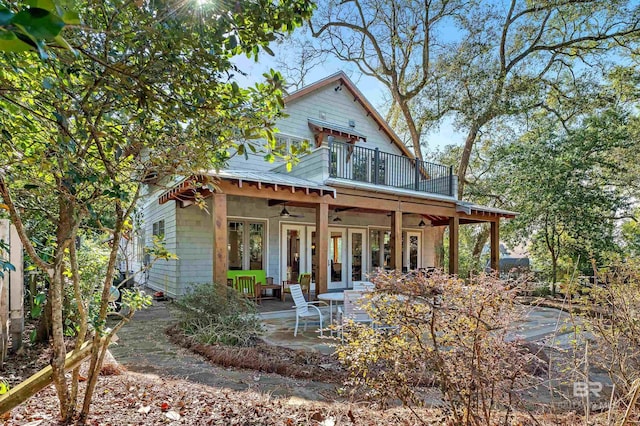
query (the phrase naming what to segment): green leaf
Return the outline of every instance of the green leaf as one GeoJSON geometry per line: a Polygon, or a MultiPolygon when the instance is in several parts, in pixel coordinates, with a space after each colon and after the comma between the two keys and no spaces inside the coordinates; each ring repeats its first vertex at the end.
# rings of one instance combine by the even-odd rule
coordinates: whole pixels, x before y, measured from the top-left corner
{"type": "Polygon", "coordinates": [[[20,12],[13,18],[12,23],[24,31],[24,33],[35,41],[40,40],[53,40],[61,31],[64,26],[64,23],[61,18],[44,9],[38,8],[31,8],[20,12]]]}
{"type": "Polygon", "coordinates": [[[60,35],[59,35],[54,38],[54,39],[58,45],[70,51],[75,54],[77,54],[77,53],[73,48],[66,40],[65,38],[60,35]]]}
{"type": "Polygon", "coordinates": [[[51,0],[27,0],[25,3],[31,8],[37,8],[46,10],[53,13],[56,13],[57,11],[55,3],[51,0]]]}
{"type": "Polygon", "coordinates": [[[66,25],[80,25],[81,21],[79,13],[75,11],[67,11],[63,13],[62,19],[66,25]]]}
{"type": "Polygon", "coordinates": [[[38,305],[35,305],[31,311],[31,317],[34,319],[39,318],[42,312],[42,307],[38,305]]]}
{"type": "Polygon", "coordinates": [[[0,26],[5,26],[11,23],[11,19],[16,15],[8,9],[6,8],[0,8],[0,26]]]}
{"type": "Polygon", "coordinates": [[[10,31],[0,31],[0,51],[9,52],[21,52],[32,49],[32,46],[19,39],[16,34],[10,31]]]}

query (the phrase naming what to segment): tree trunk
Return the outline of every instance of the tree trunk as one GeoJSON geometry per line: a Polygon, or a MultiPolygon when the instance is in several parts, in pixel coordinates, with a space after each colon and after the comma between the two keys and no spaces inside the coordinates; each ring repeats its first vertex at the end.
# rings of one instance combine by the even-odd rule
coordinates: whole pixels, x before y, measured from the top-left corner
{"type": "Polygon", "coordinates": [[[94,337],[94,342],[88,376],[87,386],[85,392],[82,409],[79,416],[79,423],[83,425],[88,416],[92,397],[97,381],[103,360],[109,343],[108,338],[102,345],[100,340],[103,334],[103,329],[107,314],[108,308],[108,300],[115,270],[117,255],[125,217],[125,213],[121,205],[117,202],[115,208],[115,212],[116,220],[114,228],[113,237],[111,241],[110,255],[105,279],[103,283],[100,308],[98,321],[99,327],[95,330],[94,337]]]}
{"type": "Polygon", "coordinates": [[[49,295],[49,300],[51,305],[52,317],[52,340],[53,356],[51,361],[53,381],[56,389],[60,405],[60,415],[64,423],[68,422],[73,414],[70,404],[70,397],[64,370],[66,351],[64,339],[63,321],[62,317],[63,281],[62,270],[63,272],[63,257],[61,253],[56,259],[53,276],[51,278],[51,283],[49,295]]]}
{"type": "Polygon", "coordinates": [[[465,142],[458,169],[458,199],[462,200],[464,192],[466,172],[470,163],[470,159],[472,152],[480,127],[477,123],[473,123],[467,135],[465,142]]]}
{"type": "Polygon", "coordinates": [[[434,236],[434,248],[435,252],[434,267],[439,269],[444,268],[444,261],[445,257],[444,248],[444,234],[447,227],[441,226],[437,227],[434,227],[433,238],[434,236]]]}
{"type": "Polygon", "coordinates": [[[552,295],[555,296],[556,292],[557,269],[557,257],[553,255],[552,256],[552,295]]]}
{"type": "Polygon", "coordinates": [[[51,303],[48,296],[47,298],[36,330],[35,342],[40,343],[44,343],[48,342],[51,337],[51,333],[52,329],[51,325],[52,319],[51,321],[52,316],[51,303]]]}
{"type": "Polygon", "coordinates": [[[481,270],[484,269],[480,261],[480,257],[488,239],[490,235],[490,228],[487,224],[483,224],[480,231],[476,237],[472,252],[472,259],[477,259],[479,265],[481,270]]]}
{"type": "MultiPolygon", "coordinates": [[[[69,248],[69,256],[74,292],[74,296],[78,306],[79,322],[79,330],[76,339],[76,343],[75,347],[78,348],[84,344],[86,337],[88,325],[88,319],[87,314],[82,296],[80,285],[79,272],[76,249],[75,244],[71,244],[69,248]]],[[[80,365],[73,369],[70,400],[74,407],[76,407],[80,374],[80,365]]]]}
{"type": "Polygon", "coordinates": [[[56,236],[56,248],[54,254],[53,270],[50,278],[49,301],[51,305],[52,333],[52,339],[53,357],[51,362],[53,373],[53,379],[60,405],[60,415],[63,423],[69,423],[73,416],[75,407],[71,404],[69,391],[64,369],[66,354],[66,350],[64,338],[64,322],[63,318],[64,286],[65,252],[70,243],[75,241],[74,228],[74,203],[70,200],[60,197],[58,208],[58,226],[56,236]]]}
{"type": "Polygon", "coordinates": [[[408,103],[403,99],[397,99],[400,95],[396,94],[395,98],[397,103],[401,110],[405,119],[406,124],[410,134],[413,145],[414,154],[419,160],[423,160],[423,156],[421,150],[420,137],[420,133],[417,128],[409,107],[408,103]]]}

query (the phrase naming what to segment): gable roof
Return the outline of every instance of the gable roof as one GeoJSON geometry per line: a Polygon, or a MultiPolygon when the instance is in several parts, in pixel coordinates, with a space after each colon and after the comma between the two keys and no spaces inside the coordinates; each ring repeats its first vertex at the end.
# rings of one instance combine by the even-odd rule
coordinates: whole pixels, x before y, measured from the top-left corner
{"type": "Polygon", "coordinates": [[[291,93],[290,95],[284,98],[285,104],[306,96],[309,94],[332,84],[339,83],[348,89],[354,97],[354,102],[358,102],[379,126],[379,130],[383,131],[396,146],[401,150],[403,154],[410,158],[416,157],[404,144],[393,130],[372,105],[342,70],[334,74],[331,75],[291,93]]]}

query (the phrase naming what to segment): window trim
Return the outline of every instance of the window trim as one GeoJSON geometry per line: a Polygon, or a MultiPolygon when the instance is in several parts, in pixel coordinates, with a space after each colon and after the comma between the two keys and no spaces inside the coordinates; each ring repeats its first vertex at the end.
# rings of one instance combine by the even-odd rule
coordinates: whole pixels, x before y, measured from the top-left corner
{"type": "MultiPolygon", "coordinates": [[[[229,216],[227,218],[227,236],[230,228],[229,223],[232,222],[238,222],[243,224],[243,234],[242,241],[243,247],[250,247],[250,224],[259,224],[263,225],[263,238],[262,261],[262,270],[268,271],[268,266],[269,234],[268,227],[269,221],[264,218],[236,217],[229,216]]],[[[250,255],[246,256],[243,256],[241,270],[250,270],[250,255]]],[[[227,250],[227,255],[229,255],[229,247],[227,250]]],[[[249,254],[248,250],[246,253],[249,254]]]]}
{"type": "Polygon", "coordinates": [[[164,239],[166,234],[165,231],[165,221],[164,219],[160,219],[157,221],[152,223],[152,236],[155,237],[159,237],[160,239],[164,239]],[[161,230],[162,232],[159,231],[161,230]]]}

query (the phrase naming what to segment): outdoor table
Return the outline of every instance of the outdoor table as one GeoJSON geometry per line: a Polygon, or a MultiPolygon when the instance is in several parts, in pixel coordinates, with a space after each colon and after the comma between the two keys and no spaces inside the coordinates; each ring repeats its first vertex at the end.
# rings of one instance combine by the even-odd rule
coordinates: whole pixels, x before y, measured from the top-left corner
{"type": "Polygon", "coordinates": [[[272,284],[266,284],[260,286],[261,291],[266,290],[272,290],[272,295],[261,295],[262,300],[263,299],[279,299],[281,298],[281,294],[282,288],[280,285],[272,284]]]}
{"type": "MultiPolygon", "coordinates": [[[[318,300],[325,301],[329,301],[330,311],[330,324],[334,323],[333,322],[333,302],[336,302],[336,307],[339,302],[344,302],[344,292],[333,292],[329,293],[322,293],[317,295],[318,300]]],[[[331,330],[331,334],[333,335],[333,330],[331,330]]]]}

